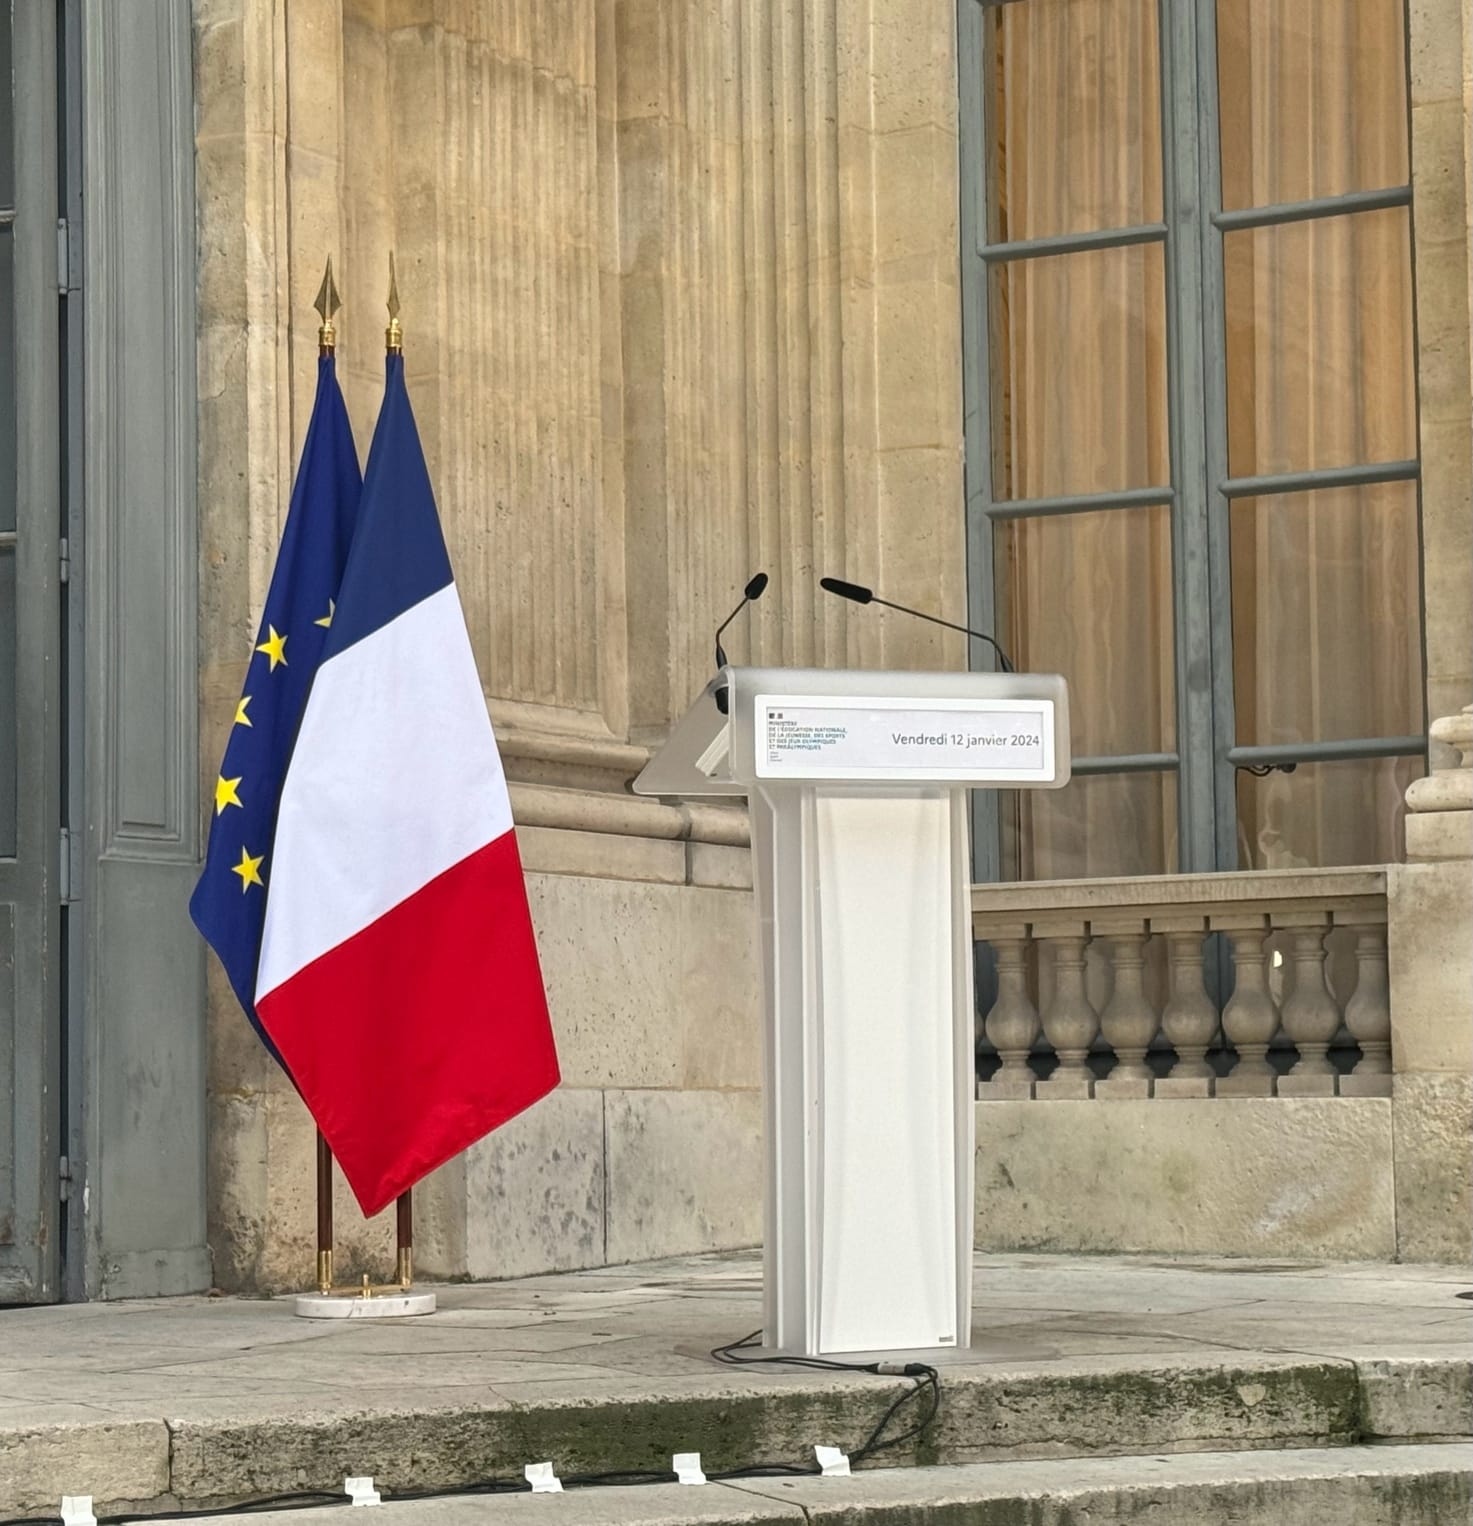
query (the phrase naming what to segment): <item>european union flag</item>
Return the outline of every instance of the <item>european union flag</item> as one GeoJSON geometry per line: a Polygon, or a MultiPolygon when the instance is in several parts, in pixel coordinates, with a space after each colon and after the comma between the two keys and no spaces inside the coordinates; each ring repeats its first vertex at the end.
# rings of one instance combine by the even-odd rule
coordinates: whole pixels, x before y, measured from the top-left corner
{"type": "Polygon", "coordinates": [[[242,1008],[269,1050],[281,1059],[257,1017],[254,1000],[279,795],[307,696],[329,634],[362,491],[362,475],[332,355],[320,357],[313,410],[258,635],[216,783],[206,862],[190,903],[191,918],[221,960],[242,1008]]]}

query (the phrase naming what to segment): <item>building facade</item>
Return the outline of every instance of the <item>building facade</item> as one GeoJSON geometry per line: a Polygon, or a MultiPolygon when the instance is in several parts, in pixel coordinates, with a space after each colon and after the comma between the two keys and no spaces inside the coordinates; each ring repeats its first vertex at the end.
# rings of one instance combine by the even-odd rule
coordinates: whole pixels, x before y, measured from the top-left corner
{"type": "MultiPolygon", "coordinates": [[[[1248,901],[1287,1038],[1316,1053],[1300,1017],[1316,980],[1377,1054],[1376,970],[1391,935],[1391,1014],[1418,1028],[1411,971],[1444,975],[1466,899],[1464,864],[1405,865],[1404,797],[1427,768],[1429,727],[1473,698],[1473,481],[1469,341],[1469,17],[1463,0],[1365,0],[1296,13],[1263,0],[519,0],[8,0],[0,14],[10,87],[0,141],[0,447],[0,900],[0,1097],[0,1299],[298,1287],[311,1279],[313,1129],[293,1090],[254,1038],[184,912],[312,398],[318,281],[330,256],[343,294],[338,365],[361,450],[378,409],[389,252],[396,254],[409,383],[508,776],[564,1071],[563,1088],[420,1188],[418,1265],[430,1275],[503,1276],[758,1241],[761,1225],[760,1058],[746,823],[739,810],[632,798],[627,784],[711,672],[711,633],[754,570],[773,585],[726,642],[737,661],[858,668],[987,665],[960,637],[819,592],[824,572],[996,633],[1018,663],[1069,677],[1084,768],[1059,796],[976,800],[982,1148],[999,1161],[1058,1161],[1059,1106],[1094,1109],[1068,1127],[1217,1133],[1227,1156],[1279,1133],[1290,1187],[1302,1142],[1336,1160],[1385,1157],[1363,1234],[1316,1229],[1317,1200],[1275,1241],[1249,1211],[1241,1248],[1444,1256],[1452,1239],[1397,1239],[1396,1139],[1425,1138],[1438,1215],[1467,1211],[1450,1184],[1470,1107],[1457,980],[1421,990],[1445,1038],[1413,1078],[1184,1088],[1044,1101],[1071,979],[1118,1063],[1161,1046],[1120,1036],[1179,997],[1193,967],[1215,1014],[1252,977],[1226,901],[1248,901]],[[1038,1021],[1020,1050],[991,1018],[1016,993],[1038,1021]],[[1401,926],[1432,930],[1408,965],[1401,926]]],[[[363,1224],[337,1193],[340,1263],[387,1270],[393,1224],[363,1224]]],[[[983,1243],[1031,1243],[1027,1214],[979,1170],[983,1243]]],[[[1137,1249],[1103,1218],[1082,1243],[1137,1249]]],[[[1157,1249],[1200,1235],[1178,1212],[1157,1249]]]]}

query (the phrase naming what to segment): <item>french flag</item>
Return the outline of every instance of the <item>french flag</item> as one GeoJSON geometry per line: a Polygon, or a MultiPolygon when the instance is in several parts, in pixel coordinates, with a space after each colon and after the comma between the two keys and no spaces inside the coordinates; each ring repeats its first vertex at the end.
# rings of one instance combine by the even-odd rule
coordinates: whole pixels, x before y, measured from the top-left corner
{"type": "Polygon", "coordinates": [[[430,1171],[555,1088],[559,1072],[503,771],[444,542],[398,354],[391,354],[353,538],[323,651],[281,789],[273,841],[266,862],[266,913],[255,991],[255,1008],[366,1214],[374,1215],[430,1171]]]}

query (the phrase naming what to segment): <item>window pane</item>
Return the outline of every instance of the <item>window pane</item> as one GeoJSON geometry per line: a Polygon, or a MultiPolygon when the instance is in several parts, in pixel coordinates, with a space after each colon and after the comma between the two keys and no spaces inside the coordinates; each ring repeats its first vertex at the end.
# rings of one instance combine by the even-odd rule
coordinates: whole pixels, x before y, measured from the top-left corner
{"type": "Polygon", "coordinates": [[[1151,244],[1006,263],[992,272],[994,494],[999,500],[1168,485],[1164,276],[1162,246],[1151,244]]]}
{"type": "Polygon", "coordinates": [[[1393,483],[1237,501],[1230,509],[1234,686],[1237,742],[1242,745],[1277,745],[1353,738],[1417,735],[1424,731],[1420,583],[1416,483],[1393,483]]]}
{"type": "Polygon", "coordinates": [[[1417,454],[1409,232],[1407,209],[1397,209],[1233,232],[1225,236],[1229,465],[1234,477],[1412,458],[1417,454]]]}
{"type": "Polygon", "coordinates": [[[1400,862],[1404,857],[1405,790],[1425,770],[1422,758],[1390,758],[1299,764],[1291,775],[1276,771],[1260,778],[1238,770],[1237,779],[1239,867],[1245,869],[1275,869],[1400,862]]]}
{"type": "Polygon", "coordinates": [[[10,4],[0,4],[0,207],[12,208],[14,203],[13,126],[12,9],[10,4]]]}
{"type": "Polygon", "coordinates": [[[1031,0],[989,9],[988,50],[991,84],[991,242],[1003,242],[1161,221],[1162,213],[1157,0],[1031,0]]]}
{"type": "Polygon", "coordinates": [[[1174,773],[1138,773],[1074,777],[1062,790],[1019,791],[999,795],[1003,878],[1011,881],[1177,873],[1177,781],[1174,773]]]}
{"type": "Polygon", "coordinates": [[[1073,754],[1081,757],[1175,751],[1171,541],[1169,509],[1157,506],[1002,521],[995,527],[994,546],[998,637],[1019,671],[1060,672],[1068,680],[1073,754]]]}
{"type": "Polygon", "coordinates": [[[1223,207],[1230,209],[1273,204],[1406,184],[1408,174],[1404,0],[1217,0],[1217,37],[1221,130],[1223,207]]]}
{"type": "Polygon", "coordinates": [[[16,677],[16,562],[13,548],[0,546],[0,857],[13,857],[16,851],[17,807],[16,751],[18,743],[16,677]]]}
{"type": "Polygon", "coordinates": [[[0,532],[14,531],[17,524],[17,467],[14,290],[14,253],[13,226],[0,224],[0,532]]]}

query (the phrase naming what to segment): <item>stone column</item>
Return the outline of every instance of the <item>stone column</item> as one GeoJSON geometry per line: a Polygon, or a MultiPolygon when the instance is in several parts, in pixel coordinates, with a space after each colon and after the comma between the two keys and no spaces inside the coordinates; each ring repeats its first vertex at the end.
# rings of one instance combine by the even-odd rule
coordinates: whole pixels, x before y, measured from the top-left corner
{"type": "Polygon", "coordinates": [[[1467,1141],[1473,1129],[1473,938],[1473,770],[1473,711],[1466,707],[1457,715],[1436,720],[1431,727],[1434,761],[1458,759],[1407,789],[1407,864],[1388,866],[1388,953],[1397,1240],[1401,1259],[1466,1262],[1473,1233],[1473,1199],[1467,1173],[1467,1141]]]}
{"type": "Polygon", "coordinates": [[[1428,715],[1444,716],[1458,708],[1473,685],[1473,514],[1473,454],[1470,450],[1470,308],[1473,304],[1469,175],[1470,145],[1468,62],[1473,41],[1473,13],[1464,0],[1412,0],[1408,7],[1413,241],[1417,301],[1416,354],[1422,490],[1421,503],[1428,715]]]}

